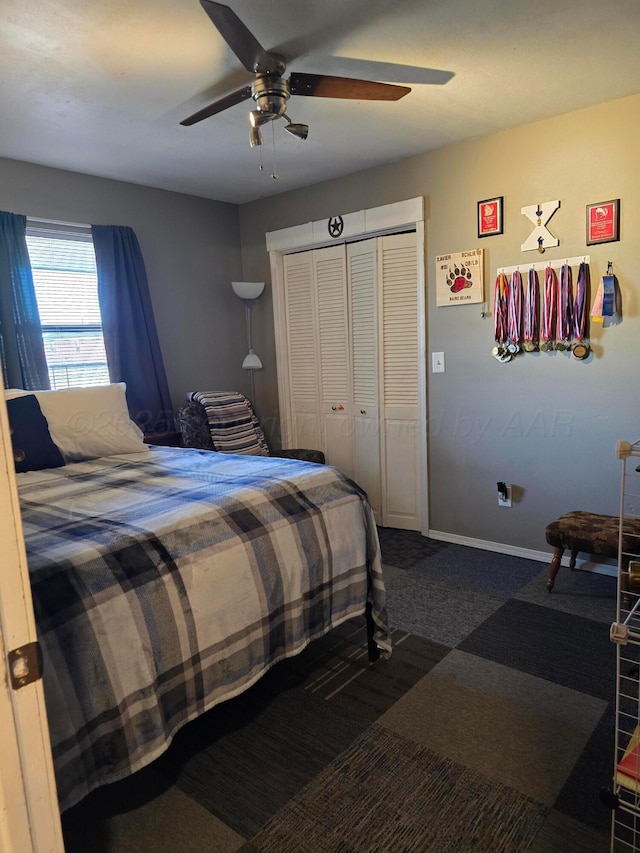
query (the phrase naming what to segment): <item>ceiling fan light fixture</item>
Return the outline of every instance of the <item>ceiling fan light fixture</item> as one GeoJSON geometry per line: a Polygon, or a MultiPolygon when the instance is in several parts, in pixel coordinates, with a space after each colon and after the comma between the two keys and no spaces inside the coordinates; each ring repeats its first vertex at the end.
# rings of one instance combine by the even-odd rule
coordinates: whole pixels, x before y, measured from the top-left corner
{"type": "Polygon", "coordinates": [[[285,114],[284,118],[289,122],[285,126],[285,130],[294,136],[302,140],[308,139],[309,126],[306,124],[291,122],[285,114]]]}
{"type": "Polygon", "coordinates": [[[299,139],[303,140],[307,139],[309,130],[309,126],[305,124],[296,123],[292,123],[285,126],[285,130],[299,139]]]}
{"type": "Polygon", "coordinates": [[[262,126],[272,120],[276,116],[272,113],[266,113],[259,110],[252,110],[249,114],[249,119],[251,127],[256,128],[262,126]]]}
{"type": "Polygon", "coordinates": [[[263,143],[263,139],[262,134],[259,127],[251,125],[250,128],[250,145],[253,149],[253,147],[261,146],[263,143]]]}

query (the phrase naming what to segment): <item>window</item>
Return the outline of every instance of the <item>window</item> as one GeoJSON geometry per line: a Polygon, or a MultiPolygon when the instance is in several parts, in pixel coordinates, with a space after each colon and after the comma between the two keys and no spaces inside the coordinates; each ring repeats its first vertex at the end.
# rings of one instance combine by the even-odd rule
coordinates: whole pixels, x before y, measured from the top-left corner
{"type": "Polygon", "coordinates": [[[109,378],[98,298],[96,265],[90,227],[66,225],[28,220],[26,237],[43,333],[45,352],[52,389],[109,383],[109,378]]]}

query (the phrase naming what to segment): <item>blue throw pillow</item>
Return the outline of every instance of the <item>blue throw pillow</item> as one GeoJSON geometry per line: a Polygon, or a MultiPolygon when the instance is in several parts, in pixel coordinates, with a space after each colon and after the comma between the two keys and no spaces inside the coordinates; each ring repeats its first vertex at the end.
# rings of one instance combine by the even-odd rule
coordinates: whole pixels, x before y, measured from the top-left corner
{"type": "Polygon", "coordinates": [[[14,454],[15,467],[16,473],[59,467],[65,464],[61,452],[51,438],[47,421],[42,412],[37,399],[34,395],[26,395],[7,400],[7,408],[14,454]]]}

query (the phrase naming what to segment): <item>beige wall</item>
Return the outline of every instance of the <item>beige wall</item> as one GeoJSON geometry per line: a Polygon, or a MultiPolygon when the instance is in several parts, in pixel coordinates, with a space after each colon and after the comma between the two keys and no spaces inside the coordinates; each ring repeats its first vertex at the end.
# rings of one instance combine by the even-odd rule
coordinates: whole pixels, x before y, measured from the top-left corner
{"type": "Polygon", "coordinates": [[[243,305],[232,292],[230,282],[242,277],[239,241],[238,208],[234,205],[66,171],[0,158],[0,209],[36,217],[89,224],[129,225],[136,233],[144,256],[154,312],[174,408],[182,402],[186,391],[235,388],[248,393],[248,376],[240,367],[246,351],[245,313],[243,305]]]}
{"type": "MultiPolygon", "coordinates": [[[[429,350],[446,352],[446,373],[429,376],[429,443],[431,528],[445,533],[544,551],[544,526],[557,515],[576,508],[618,514],[620,466],[615,457],[616,440],[640,438],[640,239],[640,174],[636,164],[640,126],[640,99],[638,95],[421,155],[408,160],[242,206],[240,216],[244,271],[248,278],[270,279],[264,232],[421,195],[425,196],[429,350]],[[434,287],[435,255],[478,247],[485,249],[485,287],[490,300],[497,266],[591,254],[592,295],[610,259],[622,291],[624,319],[620,325],[603,329],[592,324],[593,356],[582,362],[560,353],[527,355],[503,365],[492,358],[493,316],[482,318],[479,305],[436,308],[434,287]],[[585,205],[613,198],[621,198],[621,241],[587,248],[585,241],[585,205]],[[560,198],[561,206],[548,225],[561,244],[543,256],[519,249],[533,227],[520,212],[522,206],[560,198]],[[476,201],[498,195],[505,196],[505,234],[477,240],[476,201]],[[496,481],[513,483],[516,500],[511,510],[497,507],[496,481]]],[[[274,413],[278,405],[270,296],[268,292],[255,313],[255,345],[267,369],[256,379],[258,405],[263,413],[274,413]]]]}

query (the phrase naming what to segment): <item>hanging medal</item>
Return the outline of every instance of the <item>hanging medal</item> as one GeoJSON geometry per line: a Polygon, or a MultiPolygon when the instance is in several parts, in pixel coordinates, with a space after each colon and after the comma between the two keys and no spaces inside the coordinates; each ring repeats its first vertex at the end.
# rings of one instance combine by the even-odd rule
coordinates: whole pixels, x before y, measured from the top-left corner
{"type": "Polygon", "coordinates": [[[580,263],[575,297],[573,305],[573,314],[572,318],[574,343],[572,349],[572,353],[575,358],[582,360],[586,358],[591,350],[586,340],[588,336],[587,315],[587,309],[589,301],[589,270],[588,265],[584,261],[580,263]]]}
{"type": "Polygon", "coordinates": [[[522,278],[518,269],[512,273],[509,285],[508,298],[508,315],[507,320],[508,342],[507,347],[509,352],[514,355],[520,351],[520,343],[522,336],[522,297],[523,293],[522,282],[522,278]]]}
{"type": "Polygon", "coordinates": [[[542,318],[541,339],[540,350],[545,351],[552,350],[555,330],[555,317],[556,293],[558,286],[557,277],[552,267],[548,266],[545,271],[545,276],[542,305],[542,318]]]}
{"type": "Polygon", "coordinates": [[[523,349],[527,352],[533,352],[538,349],[539,337],[539,310],[540,294],[538,274],[535,267],[531,267],[528,273],[528,277],[527,286],[524,292],[523,319],[523,349]]]}
{"type": "Polygon", "coordinates": [[[506,276],[501,272],[496,278],[494,288],[494,337],[496,344],[492,350],[492,355],[498,360],[502,362],[509,361],[512,357],[507,348],[507,344],[508,328],[507,324],[508,314],[508,294],[509,288],[506,276]]]}
{"type": "Polygon", "coordinates": [[[571,341],[573,318],[573,297],[572,274],[571,267],[567,264],[563,264],[561,270],[560,281],[557,290],[556,338],[556,344],[555,348],[559,350],[571,350],[571,341]]]}
{"type": "Polygon", "coordinates": [[[614,315],[619,315],[621,310],[620,295],[617,285],[616,279],[613,273],[613,266],[609,261],[606,275],[602,276],[600,283],[597,289],[593,307],[592,308],[590,314],[593,321],[604,324],[607,317],[611,317],[613,322],[614,315]]]}

